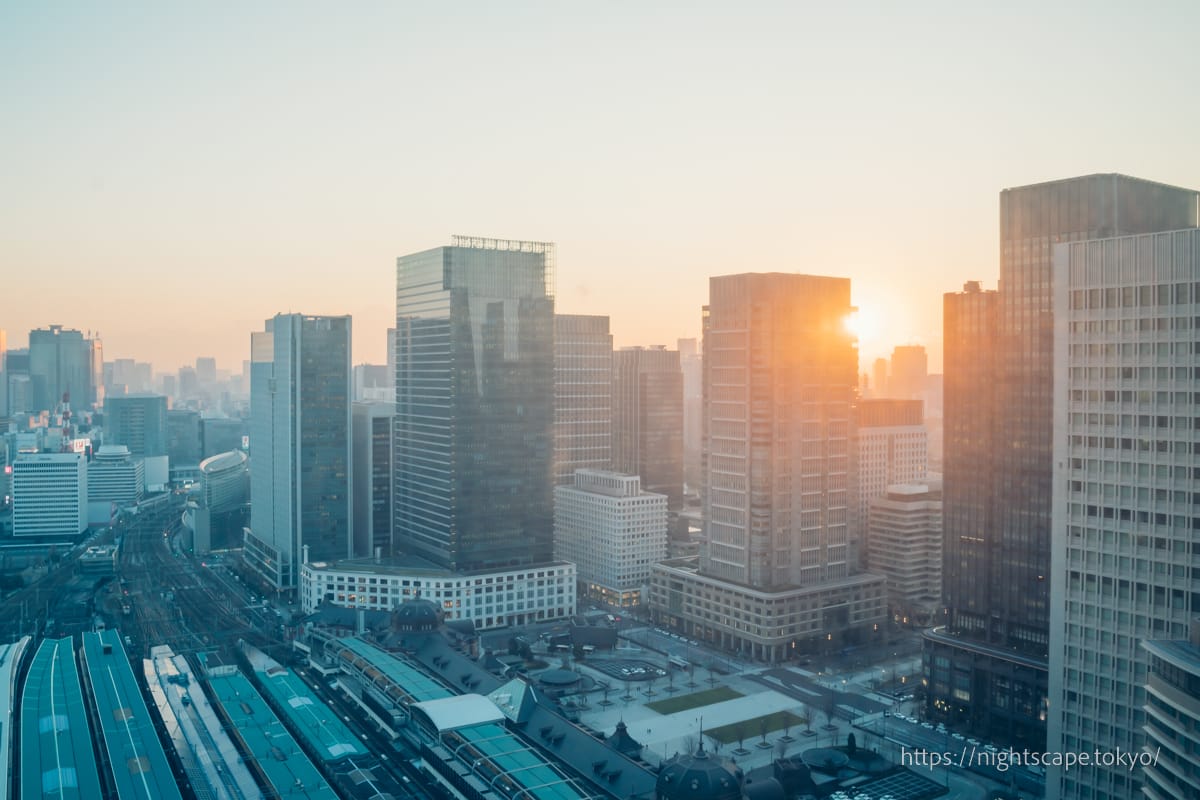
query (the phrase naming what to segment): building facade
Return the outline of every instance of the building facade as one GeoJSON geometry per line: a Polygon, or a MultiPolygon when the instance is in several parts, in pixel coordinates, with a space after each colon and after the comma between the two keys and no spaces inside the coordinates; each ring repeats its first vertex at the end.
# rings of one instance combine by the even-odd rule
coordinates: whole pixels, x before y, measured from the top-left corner
{"type": "Polygon", "coordinates": [[[396,546],[452,571],[498,569],[550,562],[553,557],[554,355],[553,244],[455,236],[452,245],[401,257],[397,261],[396,381],[394,532],[396,546]]]}
{"type": "Polygon", "coordinates": [[[651,608],[660,619],[699,638],[772,661],[877,635],[887,618],[884,579],[859,572],[851,521],[857,507],[851,406],[857,385],[857,349],[844,323],[852,312],[848,279],[771,272],[710,278],[710,301],[704,321],[705,468],[704,519],[707,536],[696,565],[673,561],[655,568],[651,590],[651,608]]]}
{"type": "Polygon", "coordinates": [[[111,397],[104,404],[104,444],[121,445],[127,447],[133,456],[143,458],[168,455],[169,441],[167,426],[167,399],[164,395],[142,394],[111,397]]]}
{"type": "Polygon", "coordinates": [[[307,561],[300,569],[300,594],[302,612],[311,614],[322,603],[371,610],[392,610],[405,600],[419,597],[437,603],[447,620],[473,619],[477,629],[485,630],[569,618],[575,614],[576,571],[572,563],[550,562],[533,567],[472,573],[447,571],[418,558],[385,560],[365,559],[331,562],[307,561]]]}
{"type": "Polygon", "coordinates": [[[131,506],[140,501],[144,493],[144,465],[141,459],[134,459],[126,447],[119,445],[104,445],[99,448],[88,468],[88,503],[109,502],[122,507],[131,506]]]}
{"type": "Polygon", "coordinates": [[[302,547],[307,547],[314,559],[346,558],[351,555],[353,523],[351,433],[351,319],[347,316],[310,316],[298,314],[280,314],[267,321],[265,332],[251,334],[251,524],[245,539],[245,560],[276,591],[295,590],[302,547]]]}
{"type": "Polygon", "coordinates": [[[1154,761],[1143,769],[1142,792],[1148,800],[1172,800],[1183,797],[1200,797],[1200,765],[1198,761],[1196,732],[1200,730],[1200,621],[1193,620],[1189,640],[1152,640],[1141,643],[1148,656],[1148,675],[1146,689],[1146,737],[1142,753],[1154,761]]]}
{"type": "Polygon", "coordinates": [[[888,385],[888,397],[913,400],[924,399],[928,374],[928,360],[925,348],[919,345],[902,345],[894,348],[890,363],[890,375],[888,385]]]}
{"type": "Polygon", "coordinates": [[[886,494],[889,486],[919,482],[926,478],[928,467],[928,434],[923,421],[923,409],[921,400],[897,399],[871,399],[858,401],[854,410],[857,441],[857,503],[854,534],[860,543],[860,559],[864,564],[869,546],[868,508],[871,501],[886,494]]]}
{"type": "Polygon", "coordinates": [[[357,556],[371,556],[378,552],[388,557],[393,556],[392,528],[394,511],[392,502],[393,484],[392,455],[393,439],[392,428],[394,405],[387,403],[353,403],[352,426],[354,468],[354,549],[357,556]]]}
{"type": "Polygon", "coordinates": [[[1047,671],[1050,624],[1050,577],[1054,309],[1052,255],[1055,244],[1114,236],[1176,229],[1195,225],[1195,192],[1110,173],[1087,176],[1004,190],[1000,197],[1000,291],[992,298],[962,298],[963,312],[994,303],[994,328],[974,339],[979,349],[952,356],[951,300],[947,299],[945,390],[945,575],[957,575],[946,583],[946,626],[926,640],[927,714],[1006,745],[1042,747],[1046,737],[1047,671]],[[952,358],[967,359],[966,374],[979,383],[963,388],[964,376],[953,374],[952,358]],[[973,413],[981,404],[990,407],[990,416],[973,413]]]}
{"type": "Polygon", "coordinates": [[[867,570],[886,579],[889,615],[894,623],[907,626],[924,626],[936,621],[941,602],[942,548],[942,506],[940,486],[910,483],[889,486],[883,496],[872,499],[869,505],[867,570]]]}
{"type": "MultiPolygon", "coordinates": [[[[1200,228],[1063,244],[1055,249],[1055,312],[1058,334],[1055,344],[1053,543],[1052,559],[1049,751],[1139,751],[1145,744],[1149,650],[1141,645],[1146,640],[1187,640],[1200,595],[1200,569],[1193,566],[1200,551],[1200,524],[1196,488],[1200,483],[1196,334],[1200,313],[1200,228]]],[[[1118,798],[1135,796],[1143,787],[1143,771],[1122,766],[1084,765],[1047,775],[1048,798],[1118,798]]]]}
{"type": "Polygon", "coordinates": [[[558,486],[555,491],[555,554],[558,559],[576,564],[580,595],[615,606],[628,607],[642,604],[653,565],[665,559],[667,554],[667,497],[663,495],[642,491],[639,477],[603,470],[576,470],[573,486],[558,486]]]}
{"type": "Polygon", "coordinates": [[[83,455],[75,453],[19,453],[13,464],[13,533],[15,538],[62,542],[75,540],[87,527],[88,465],[83,455]]]}
{"type": "Polygon", "coordinates": [[[554,471],[556,485],[571,485],[576,469],[609,469],[612,459],[612,436],[613,348],[608,316],[555,314],[555,350],[554,471]]]}
{"type": "Polygon", "coordinates": [[[94,365],[100,342],[86,337],[78,330],[65,329],[60,325],[52,325],[47,328],[31,330],[29,334],[29,362],[28,373],[31,383],[30,408],[24,410],[32,412],[54,411],[65,395],[69,395],[75,409],[90,408],[96,401],[97,387],[92,373],[102,370],[102,364],[94,365]]]}
{"type": "Polygon", "coordinates": [[[683,378],[678,351],[655,347],[624,347],[613,353],[612,391],[613,395],[612,464],[615,471],[641,476],[645,490],[667,495],[670,509],[677,510],[683,505],[683,378]]]}

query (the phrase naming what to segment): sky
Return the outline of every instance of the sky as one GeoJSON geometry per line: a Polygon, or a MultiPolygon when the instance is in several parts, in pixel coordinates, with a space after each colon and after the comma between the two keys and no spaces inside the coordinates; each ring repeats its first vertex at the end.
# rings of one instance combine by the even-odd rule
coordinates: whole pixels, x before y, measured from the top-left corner
{"type": "Polygon", "coordinates": [[[13,348],[25,345],[28,330],[54,323],[100,333],[106,358],[134,357],[167,372],[207,355],[236,372],[249,354],[250,333],[276,312],[354,315],[354,362],[383,363],[386,329],[394,319],[395,259],[464,234],[557,243],[557,311],[609,315],[616,345],[667,343],[698,335],[709,276],[750,271],[790,271],[850,277],[861,318],[860,370],[901,343],[927,346],[931,371],[941,370],[941,296],[974,279],[994,288],[998,272],[998,192],[1006,187],[1096,172],[1116,172],[1200,188],[1197,151],[1200,2],[1145,2],[548,3],[484,2],[30,3],[0,0],[0,322],[13,348]]]}

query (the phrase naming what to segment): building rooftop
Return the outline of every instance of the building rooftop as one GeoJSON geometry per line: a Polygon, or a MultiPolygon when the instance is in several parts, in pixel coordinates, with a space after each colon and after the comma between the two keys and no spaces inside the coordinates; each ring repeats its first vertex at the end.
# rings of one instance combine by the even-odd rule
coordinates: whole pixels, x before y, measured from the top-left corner
{"type": "Polygon", "coordinates": [[[266,695],[274,701],[274,706],[292,721],[291,727],[300,734],[309,748],[322,762],[333,762],[349,756],[362,756],[368,753],[367,748],[343,723],[340,717],[322,701],[316,697],[305,682],[289,671],[251,648],[246,648],[257,680],[266,695]]]}
{"type": "Polygon", "coordinates": [[[147,800],[163,800],[182,797],[117,631],[110,629],[99,633],[83,633],[83,664],[86,671],[89,689],[103,735],[102,741],[108,756],[109,771],[120,799],[143,798],[147,800]]]}
{"type": "Polygon", "coordinates": [[[47,795],[84,799],[102,796],[99,775],[92,747],[91,734],[71,638],[43,640],[29,669],[22,694],[21,747],[20,773],[23,797],[40,798],[47,795]]]}
{"type": "Polygon", "coordinates": [[[254,762],[277,796],[306,798],[310,800],[338,800],[336,794],[250,681],[241,673],[229,668],[218,668],[219,674],[209,674],[208,681],[215,697],[232,724],[232,728],[244,745],[243,749],[248,762],[254,762]]]}
{"type": "Polygon", "coordinates": [[[12,740],[12,711],[16,706],[12,692],[15,687],[17,671],[30,642],[30,637],[24,636],[16,642],[0,645],[0,707],[4,716],[0,718],[0,775],[9,775],[11,770],[12,740]]]}
{"type": "Polygon", "coordinates": [[[486,697],[476,694],[464,694],[416,703],[413,707],[420,710],[439,733],[464,727],[500,722],[506,717],[493,701],[486,697]]]}
{"type": "Polygon", "coordinates": [[[317,570],[328,570],[383,575],[393,575],[399,573],[436,577],[462,578],[477,575],[489,575],[499,573],[520,572],[557,567],[567,566],[568,562],[556,561],[533,565],[474,571],[461,571],[457,572],[443,568],[419,556],[406,554],[390,558],[363,558],[308,562],[305,566],[317,570]]]}
{"type": "Polygon", "coordinates": [[[394,655],[360,638],[353,637],[340,640],[336,643],[344,648],[338,657],[349,662],[365,675],[373,668],[379,675],[374,679],[379,689],[389,696],[393,696],[393,692],[387,691],[393,686],[408,696],[413,703],[452,697],[454,693],[421,671],[394,655]]]}

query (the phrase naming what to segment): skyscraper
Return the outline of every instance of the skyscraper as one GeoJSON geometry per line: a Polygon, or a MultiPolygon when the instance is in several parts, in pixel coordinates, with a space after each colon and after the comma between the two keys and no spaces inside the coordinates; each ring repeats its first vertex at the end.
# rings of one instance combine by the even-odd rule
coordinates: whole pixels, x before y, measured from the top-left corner
{"type": "Polygon", "coordinates": [[[576,468],[607,469],[611,466],[612,431],[613,349],[608,317],[600,316],[555,314],[555,417],[554,432],[556,485],[572,485],[576,468]]]}
{"type": "Polygon", "coordinates": [[[865,563],[868,546],[868,508],[871,501],[884,496],[891,485],[918,483],[926,479],[928,468],[928,436],[923,421],[921,400],[893,399],[859,400],[855,409],[858,458],[857,467],[857,499],[855,529],[858,533],[860,562],[865,563]]]}
{"type": "Polygon", "coordinates": [[[703,361],[699,352],[696,338],[678,339],[681,369],[683,377],[684,429],[684,479],[691,492],[695,493],[703,482],[703,461],[702,457],[703,437],[703,361]]]}
{"type": "MultiPolygon", "coordinates": [[[[1149,640],[1187,641],[1190,624],[1200,611],[1200,503],[1200,432],[1197,428],[1200,375],[1196,347],[1200,289],[1200,229],[1185,230],[1063,244],[1054,249],[1055,349],[1052,560],[1050,619],[1050,710],[1048,752],[1138,752],[1146,743],[1145,733],[1187,743],[1192,762],[1180,776],[1195,782],[1196,731],[1178,717],[1147,719],[1147,687],[1153,649],[1142,646],[1149,640]]],[[[1130,798],[1143,789],[1150,798],[1195,796],[1162,787],[1162,777],[1179,768],[1154,758],[1158,781],[1143,784],[1143,769],[1088,763],[1047,775],[1048,798],[1130,798]]],[[[1197,195],[1177,190],[1181,206],[1192,197],[1190,225],[1196,226],[1197,195]]],[[[1183,680],[1177,668],[1166,673],[1168,680],[1183,680]]],[[[1179,699],[1160,683],[1157,692],[1179,699]]],[[[1196,686],[1193,681],[1191,707],[1196,708],[1196,686]]]]}
{"type": "Polygon", "coordinates": [[[33,394],[31,411],[54,410],[66,393],[76,409],[87,407],[94,402],[96,388],[93,384],[93,342],[77,330],[64,329],[61,325],[52,325],[48,328],[31,330],[29,336],[29,372],[33,394]]]}
{"type": "Polygon", "coordinates": [[[930,681],[926,710],[932,716],[965,726],[1000,743],[1041,747],[1045,741],[1048,642],[1050,617],[1050,521],[1052,488],[1053,306],[1052,250],[1055,244],[1112,236],[1174,229],[1195,225],[1196,193],[1134,178],[1111,175],[1093,175],[1004,190],[1000,198],[1000,290],[996,295],[970,290],[960,297],[947,296],[945,391],[945,572],[946,628],[926,635],[925,659],[930,681]],[[961,331],[950,326],[963,326],[977,349],[955,352],[952,344],[961,331]],[[994,329],[981,329],[993,313],[994,329]]]}
{"type": "Polygon", "coordinates": [[[859,572],[853,550],[851,523],[855,502],[851,407],[857,383],[857,348],[845,324],[851,313],[849,279],[774,273],[712,277],[704,334],[706,462],[704,521],[709,538],[695,566],[680,558],[657,566],[652,575],[651,606],[656,618],[701,640],[775,662],[795,652],[835,646],[876,632],[886,619],[884,579],[859,572]]]}
{"type": "Polygon", "coordinates": [[[888,396],[892,398],[907,399],[924,399],[928,371],[927,367],[928,361],[925,347],[918,345],[895,346],[891,360],[888,396]]]}
{"type": "Polygon", "coordinates": [[[245,539],[245,560],[279,591],[294,588],[304,547],[313,562],[350,557],[353,531],[351,435],[351,320],[349,316],[310,316],[298,314],[280,314],[266,321],[265,331],[251,334],[251,524],[245,539]]]}
{"type": "Polygon", "coordinates": [[[134,457],[141,458],[169,455],[169,438],[167,424],[167,397],[160,395],[144,394],[109,397],[104,406],[103,444],[126,446],[134,457]]]}
{"type": "Polygon", "coordinates": [[[460,572],[549,562],[553,557],[554,347],[553,244],[455,236],[451,245],[400,257],[397,263],[395,478],[395,540],[398,547],[460,572]]]}
{"type": "Polygon", "coordinates": [[[682,507],[683,475],[683,376],[678,352],[661,346],[621,348],[613,354],[613,421],[612,460],[614,470],[640,476],[645,491],[667,495],[669,508],[676,510],[682,507]]]}
{"type": "Polygon", "coordinates": [[[353,461],[355,479],[353,487],[354,503],[354,549],[358,556],[372,556],[378,551],[381,555],[389,557],[393,554],[392,529],[394,512],[392,498],[394,480],[392,466],[394,404],[354,402],[352,411],[353,461]]]}
{"type": "Polygon", "coordinates": [[[8,383],[6,366],[7,360],[7,336],[4,329],[0,329],[0,417],[5,417],[9,414],[8,401],[8,383]]]}

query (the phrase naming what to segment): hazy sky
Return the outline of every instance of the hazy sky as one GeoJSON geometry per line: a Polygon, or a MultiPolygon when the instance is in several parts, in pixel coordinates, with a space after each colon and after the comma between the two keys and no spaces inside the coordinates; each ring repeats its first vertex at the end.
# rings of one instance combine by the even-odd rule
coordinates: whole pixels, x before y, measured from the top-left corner
{"type": "Polygon", "coordinates": [[[447,243],[453,232],[557,242],[559,311],[610,314],[617,344],[670,343],[697,334],[709,275],[748,271],[795,271],[851,277],[868,332],[861,345],[862,369],[897,343],[924,343],[940,369],[941,295],[974,278],[994,287],[997,274],[997,193],[1004,187],[1094,172],[1116,171],[1199,188],[1200,2],[1174,2],[522,3],[92,3],[0,1],[0,323],[13,347],[24,345],[28,329],[54,323],[101,332],[107,358],[134,357],[171,370],[204,354],[237,371],[262,320],[280,311],[354,315],[355,360],[381,363],[394,309],[395,256],[447,243]]]}

